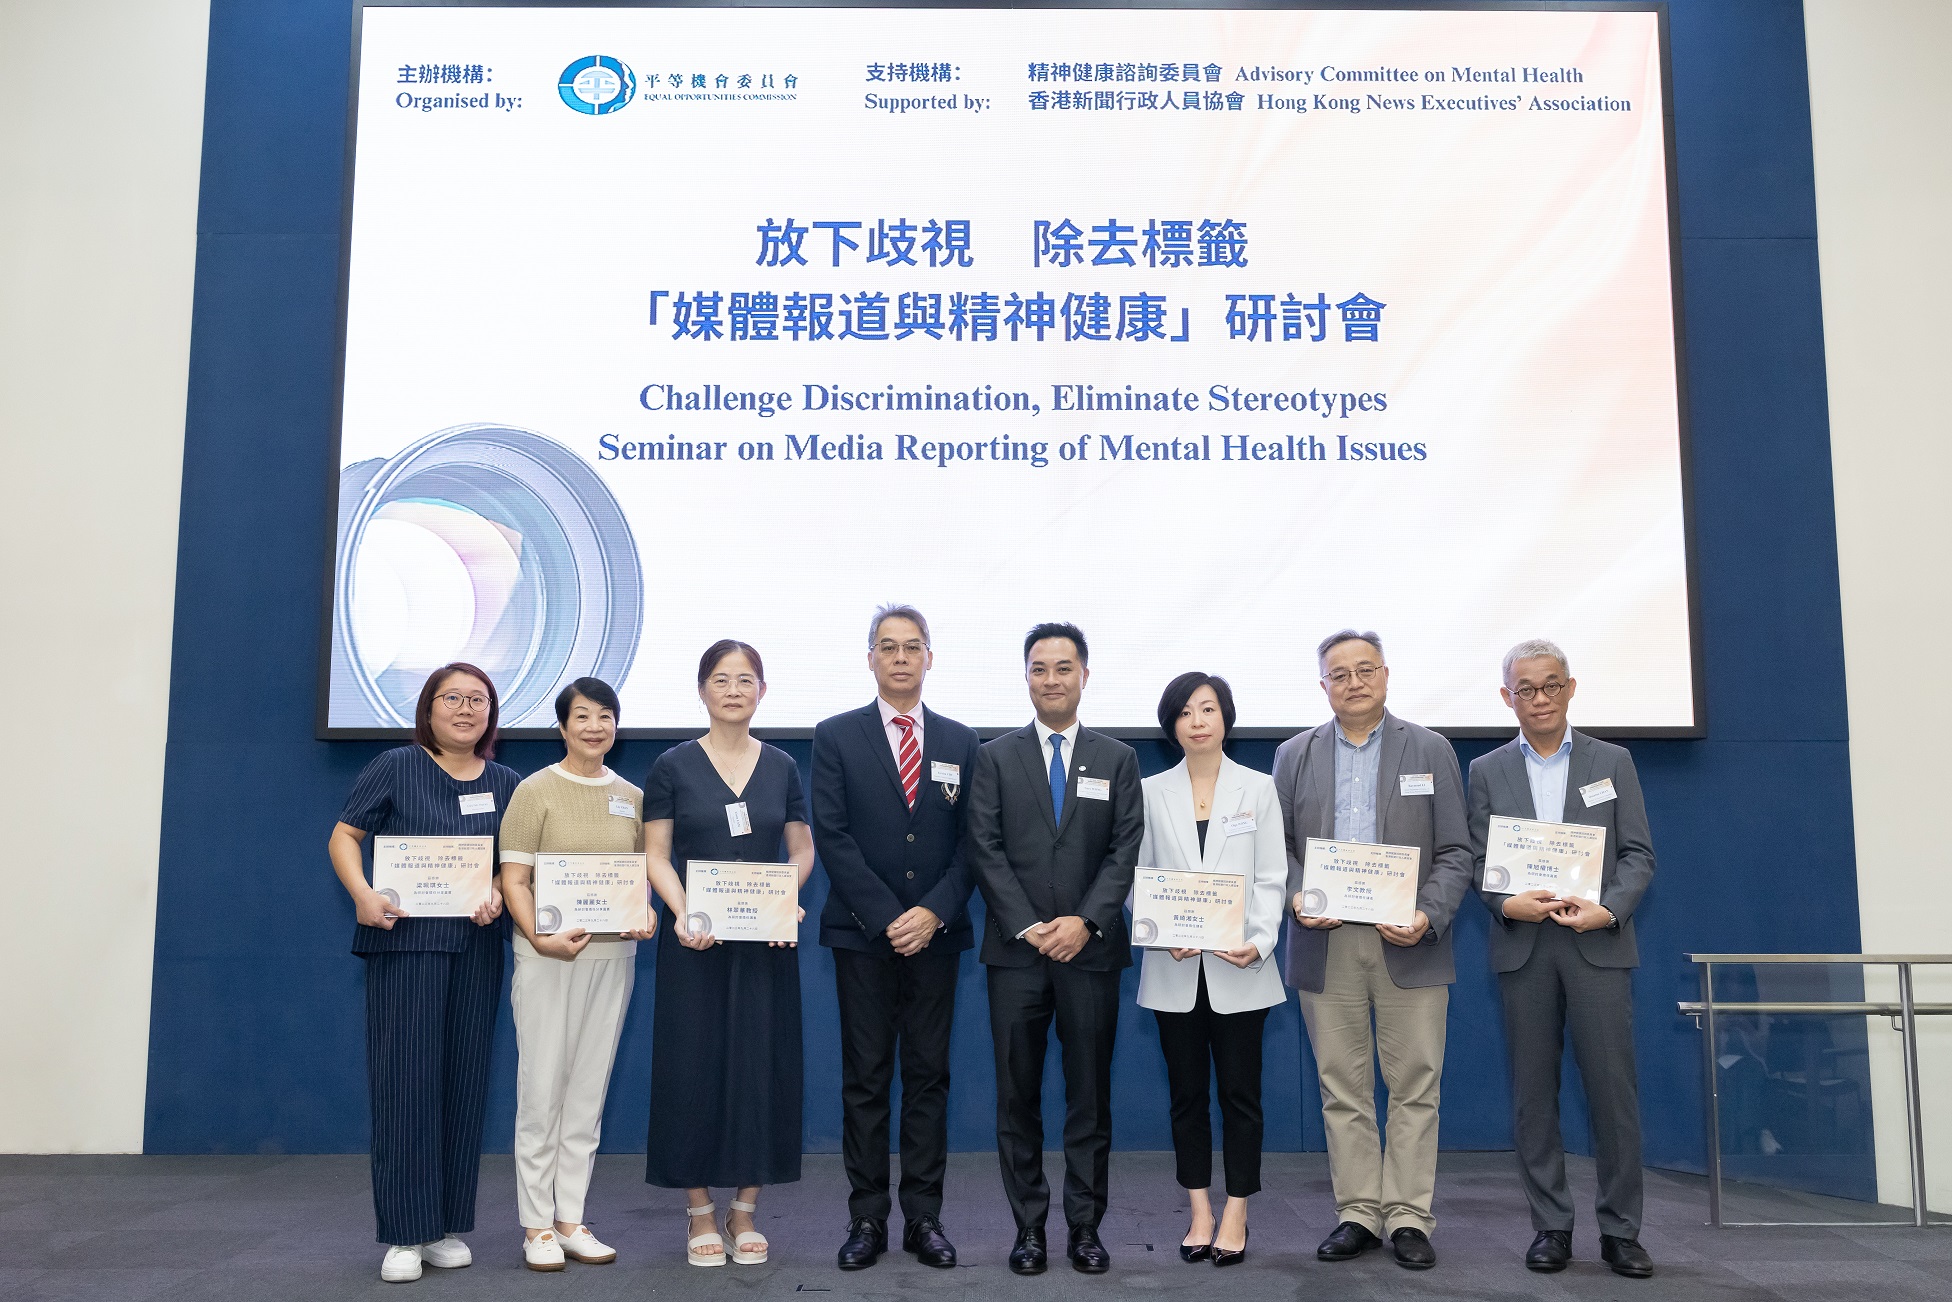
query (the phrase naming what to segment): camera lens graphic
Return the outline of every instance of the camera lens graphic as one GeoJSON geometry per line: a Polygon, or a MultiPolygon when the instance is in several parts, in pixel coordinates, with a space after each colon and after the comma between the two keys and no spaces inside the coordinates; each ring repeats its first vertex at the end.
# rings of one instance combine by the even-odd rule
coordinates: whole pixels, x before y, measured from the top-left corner
{"type": "Polygon", "coordinates": [[[619,504],[598,476],[572,451],[536,432],[479,423],[437,431],[390,458],[363,461],[341,471],[329,723],[335,727],[411,727],[418,694],[428,672],[455,659],[477,664],[495,680],[503,727],[554,725],[553,698],[564,683],[587,674],[621,686],[634,659],[644,614],[642,568],[633,536],[619,504]]]}

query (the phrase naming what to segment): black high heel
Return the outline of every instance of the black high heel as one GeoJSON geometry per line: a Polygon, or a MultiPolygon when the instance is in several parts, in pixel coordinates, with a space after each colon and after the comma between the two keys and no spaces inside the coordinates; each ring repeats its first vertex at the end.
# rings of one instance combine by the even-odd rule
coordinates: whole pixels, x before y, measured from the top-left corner
{"type": "Polygon", "coordinates": [[[1210,1259],[1213,1253],[1212,1244],[1188,1245],[1183,1243],[1179,1246],[1179,1251],[1182,1261],[1190,1264],[1210,1259]]]}
{"type": "Polygon", "coordinates": [[[1251,1233],[1251,1228],[1243,1231],[1243,1240],[1241,1248],[1236,1251],[1225,1251],[1212,1248],[1212,1259],[1216,1267],[1224,1267],[1237,1264],[1244,1260],[1246,1255],[1248,1238],[1251,1233]]]}

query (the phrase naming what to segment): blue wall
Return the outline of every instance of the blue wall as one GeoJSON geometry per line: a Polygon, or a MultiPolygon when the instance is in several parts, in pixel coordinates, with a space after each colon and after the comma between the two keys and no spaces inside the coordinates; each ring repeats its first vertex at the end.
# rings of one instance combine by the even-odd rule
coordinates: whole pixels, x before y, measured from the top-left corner
{"type": "MultiPolygon", "coordinates": [[[[313,718],[327,517],[349,10],[346,0],[214,0],[212,19],[163,830],[145,1149],[152,1152],[361,1152],[367,1139],[360,964],[347,953],[353,920],[322,851],[345,790],[378,745],[315,741],[313,718]]],[[[1701,1169],[1699,1040],[1672,1004],[1694,992],[1689,950],[1855,950],[1858,936],[1801,6],[1773,0],[1676,0],[1671,15],[1709,739],[1635,744],[1661,853],[1661,875],[1639,916],[1638,1033],[1649,1161],[1701,1169]]],[[[1461,921],[1442,1124],[1447,1147],[1498,1148],[1510,1143],[1502,1034],[1479,909],[1461,921]]],[[[1292,1002],[1269,1023],[1267,1099],[1270,1149],[1320,1148],[1321,1125],[1311,1063],[1292,1002]]],[[[1116,1143],[1125,1148],[1168,1148],[1164,1078],[1151,1023],[1128,1000],[1116,1073],[1116,1143]]],[[[991,1147],[994,1098],[980,968],[967,959],[955,1046],[952,1141],[963,1150],[991,1147]]],[[[838,1073],[830,956],[813,944],[801,947],[808,1035],[807,1147],[838,1148],[838,1073]]],[[[647,950],[611,1093],[605,1146],[641,1151],[645,1131],[653,970],[647,950]]],[[[504,1011],[488,1146],[506,1150],[513,1120],[513,1037],[504,1011]]],[[[556,758],[554,746],[509,744],[502,757],[525,773],[556,758]]],[[[631,742],[616,761],[626,775],[640,776],[663,743],[631,742]]],[[[1266,769],[1273,747],[1255,742],[1239,758],[1266,769]]],[[[1580,541],[1546,555],[1576,573],[1580,541]]],[[[1156,747],[1141,748],[1148,772],[1164,764],[1156,747]]],[[[1465,764],[1489,746],[1460,743],[1465,764]]]]}

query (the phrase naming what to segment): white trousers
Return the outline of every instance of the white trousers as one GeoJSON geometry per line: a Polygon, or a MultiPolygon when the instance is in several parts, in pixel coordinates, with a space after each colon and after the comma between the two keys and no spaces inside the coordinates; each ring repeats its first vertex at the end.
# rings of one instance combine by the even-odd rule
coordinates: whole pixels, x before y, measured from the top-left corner
{"type": "Polygon", "coordinates": [[[635,957],[593,958],[587,950],[574,962],[516,953],[512,990],[512,1007],[518,1047],[517,1109],[513,1144],[521,1225],[528,1230],[581,1222],[600,1132],[607,1087],[634,981],[635,957]]]}

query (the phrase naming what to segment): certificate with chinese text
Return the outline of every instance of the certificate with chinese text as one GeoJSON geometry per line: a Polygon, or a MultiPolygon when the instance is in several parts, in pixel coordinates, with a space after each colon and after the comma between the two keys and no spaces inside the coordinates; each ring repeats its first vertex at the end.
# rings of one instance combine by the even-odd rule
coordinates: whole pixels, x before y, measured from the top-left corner
{"type": "Polygon", "coordinates": [[[686,873],[687,932],[691,934],[711,933],[716,939],[730,941],[787,942],[798,941],[798,870],[794,865],[691,860],[686,873]]]}
{"type": "Polygon", "coordinates": [[[1518,894],[1537,889],[1548,890],[1557,898],[1579,897],[1598,903],[1601,891],[1606,831],[1605,827],[1544,822],[1507,817],[1493,817],[1488,826],[1483,888],[1489,893],[1518,894]]]}
{"type": "Polygon", "coordinates": [[[646,930],[648,925],[647,858],[645,854],[544,854],[536,855],[534,878],[537,935],[549,935],[582,929],[596,936],[646,930]]]}
{"type": "Polygon", "coordinates": [[[1420,861],[1420,848],[1309,838],[1306,844],[1301,911],[1304,916],[1332,918],[1348,922],[1410,926],[1414,921],[1420,861]]]}
{"type": "Polygon", "coordinates": [[[493,837],[403,837],[376,837],[373,848],[373,888],[412,917],[467,917],[489,899],[493,874],[493,837]]]}
{"type": "Polygon", "coordinates": [[[1133,943],[1141,947],[1222,951],[1240,948],[1244,943],[1244,919],[1247,879],[1241,875],[1140,868],[1134,874],[1133,919],[1133,943]]]}

